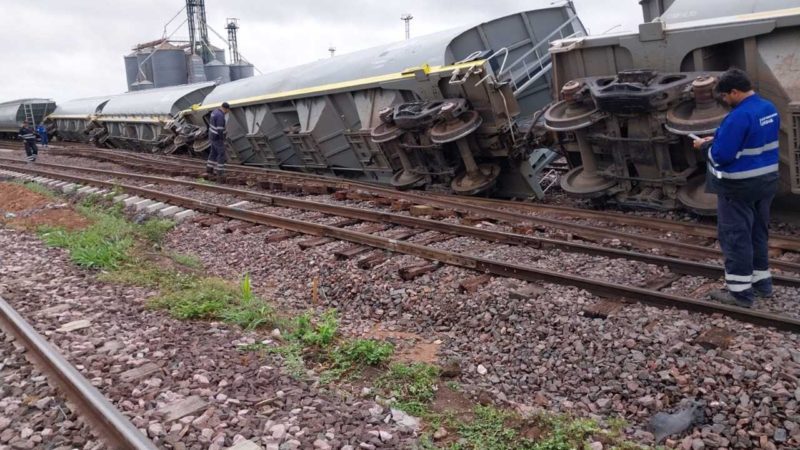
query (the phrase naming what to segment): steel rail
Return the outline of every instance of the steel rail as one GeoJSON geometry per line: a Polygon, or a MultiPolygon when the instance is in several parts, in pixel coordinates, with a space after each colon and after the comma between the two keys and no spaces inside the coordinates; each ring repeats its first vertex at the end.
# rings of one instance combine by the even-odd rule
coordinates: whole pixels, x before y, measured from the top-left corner
{"type": "Polygon", "coordinates": [[[56,385],[77,408],[96,433],[113,449],[148,450],[156,450],[155,445],[150,441],[124,416],[51,345],[24,320],[4,299],[0,298],[0,325],[6,333],[10,334],[27,349],[26,357],[56,385]]]}
{"type": "MultiPolygon", "coordinates": [[[[573,217],[598,220],[619,225],[631,225],[661,231],[674,231],[701,237],[717,239],[717,227],[701,224],[692,224],[657,218],[640,217],[609,211],[600,212],[558,205],[537,204],[515,201],[464,196],[459,198],[461,202],[496,208],[521,208],[534,213],[550,213],[565,217],[573,217]]],[[[229,166],[229,171],[255,174],[273,173],[277,175],[305,179],[311,179],[344,187],[385,190],[385,187],[367,182],[340,179],[322,175],[293,172],[277,169],[272,169],[240,165],[242,166],[229,166]]],[[[201,167],[204,163],[191,158],[168,155],[158,155],[160,159],[137,155],[125,155],[116,151],[83,146],[70,146],[66,148],[94,153],[101,152],[151,161],[171,160],[181,164],[190,163],[201,167]]],[[[771,247],[800,253],[800,239],[784,236],[771,235],[770,240],[771,247]]],[[[443,198],[442,194],[423,192],[422,197],[443,198]]],[[[399,193],[394,190],[393,196],[399,193]]]]}
{"type": "MultiPolygon", "coordinates": [[[[718,233],[716,227],[703,224],[686,223],[658,218],[641,217],[609,211],[595,211],[558,205],[552,205],[468,196],[461,196],[458,201],[497,209],[502,208],[524,209],[533,213],[549,213],[565,217],[592,219],[620,225],[636,226],[654,230],[679,232],[700,237],[717,239],[718,233]]],[[[229,166],[229,171],[256,174],[273,173],[279,176],[286,176],[304,179],[312,179],[327,183],[339,184],[343,183],[347,186],[354,188],[369,189],[380,189],[383,193],[388,189],[384,186],[361,181],[339,179],[323,175],[302,173],[240,165],[241,166],[229,166]]],[[[772,235],[769,242],[773,248],[796,252],[800,252],[800,239],[784,236],[778,236],[772,235]]],[[[162,161],[167,160],[185,164],[187,160],[199,167],[204,166],[204,162],[190,158],[167,155],[157,155],[162,159],[143,157],[151,161],[162,161]]],[[[427,198],[447,199],[445,195],[426,191],[417,191],[417,195],[427,198]]],[[[388,190],[395,195],[399,194],[397,190],[388,190]]]]}
{"type": "MultiPolygon", "coordinates": [[[[665,266],[679,274],[721,278],[724,274],[724,268],[718,265],[689,261],[663,256],[595,246],[586,244],[467,226],[379,211],[375,211],[340,205],[335,205],[223,186],[203,184],[189,181],[145,175],[56,164],[40,163],[36,166],[59,168],[79,171],[118,178],[128,178],[155,183],[179,185],[201,190],[236,196],[274,206],[300,209],[367,221],[388,223],[461,236],[467,236],[510,245],[523,245],[535,248],[558,248],[566,251],[613,258],[635,260],[650,264],[665,266]]],[[[776,285],[800,287],[800,278],[774,274],[773,279],[776,285]]],[[[53,178],[62,178],[60,173],[39,171],[25,167],[14,169],[23,172],[45,174],[53,178]]]]}
{"type": "Polygon", "coordinates": [[[61,174],[75,182],[105,187],[109,189],[116,188],[148,198],[221,216],[257,224],[275,227],[310,235],[333,238],[384,250],[411,255],[485,273],[528,281],[542,281],[581,288],[599,296],[623,298],[631,301],[663,307],[673,307],[710,314],[723,314],[738,320],[798,333],[800,329],[800,319],[785,317],[781,315],[678,296],[644,288],[623,285],[579,276],[503,262],[462,254],[403,241],[350,230],[221,205],[149,189],[90,178],[61,174]]]}
{"type": "MultiPolygon", "coordinates": [[[[421,203],[453,210],[468,214],[478,212],[490,217],[502,219],[514,222],[520,222],[570,231],[580,238],[591,241],[615,238],[628,243],[641,250],[659,249],[669,255],[683,258],[706,259],[720,260],[723,256],[721,251],[717,249],[654,237],[617,231],[617,230],[601,228],[586,225],[565,223],[559,220],[530,216],[476,205],[466,206],[462,201],[445,198],[438,198],[381,188],[372,188],[372,192],[382,192],[386,191],[386,195],[421,203]]],[[[788,261],[770,258],[770,266],[787,272],[800,273],[800,264],[788,261]]],[[[166,168],[158,169],[150,167],[149,170],[163,170],[172,174],[178,173],[187,169],[185,165],[169,172],[166,168]]],[[[0,161],[15,162],[21,164],[19,161],[0,157],[0,161]]]]}
{"type": "MultiPolygon", "coordinates": [[[[320,175],[245,166],[229,166],[227,170],[231,174],[236,173],[258,175],[271,175],[312,181],[341,189],[364,189],[384,195],[416,202],[432,204],[436,202],[449,209],[467,210],[471,205],[478,213],[487,214],[491,211],[502,213],[505,220],[539,222],[551,227],[578,232],[591,239],[596,239],[598,235],[589,233],[593,226],[567,223],[556,219],[510,212],[500,208],[521,208],[535,213],[546,210],[556,215],[592,219],[620,225],[631,225],[659,231],[674,231],[706,238],[717,238],[716,229],[707,225],[689,224],[661,219],[644,218],[611,212],[598,212],[553,205],[543,205],[492,199],[464,196],[454,200],[445,195],[421,191],[417,193],[405,192],[366,182],[347,180],[320,175]]],[[[136,154],[127,155],[114,150],[76,149],[92,153],[88,157],[98,158],[100,151],[108,155],[107,161],[113,161],[118,158],[177,166],[185,169],[187,164],[194,165],[199,170],[204,170],[204,163],[190,158],[185,158],[168,155],[158,155],[159,159],[136,154]]],[[[702,249],[706,247],[649,237],[632,233],[610,230],[617,238],[641,246],[659,248],[666,251],[672,251],[664,242],[673,242],[687,250],[691,248],[702,249]]],[[[771,235],[770,240],[770,247],[800,253],[800,239],[784,236],[771,235]]]]}

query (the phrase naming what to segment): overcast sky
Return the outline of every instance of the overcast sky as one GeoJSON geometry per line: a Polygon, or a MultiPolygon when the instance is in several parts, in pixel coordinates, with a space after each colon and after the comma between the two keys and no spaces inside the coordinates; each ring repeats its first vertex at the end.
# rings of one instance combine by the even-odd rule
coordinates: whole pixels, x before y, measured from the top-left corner
{"type": "MultiPolygon", "coordinates": [[[[23,97],[46,97],[62,101],[75,98],[124,92],[127,88],[123,59],[134,44],[161,38],[165,25],[186,3],[182,0],[30,0],[24,1],[0,0],[0,40],[4,54],[0,87],[0,102],[23,97]]],[[[326,57],[332,44],[340,54],[404,39],[404,26],[399,16],[404,13],[412,13],[411,34],[416,36],[483,21],[549,4],[551,0],[460,0],[456,1],[420,0],[340,0],[336,1],[304,0],[205,0],[209,26],[223,35],[226,17],[240,18],[239,42],[240,52],[264,73],[326,57]]],[[[642,19],[638,0],[575,0],[578,14],[591,34],[600,34],[618,25],[613,31],[634,30],[642,19]]],[[[183,12],[168,27],[168,33],[178,29],[173,38],[187,39],[188,33],[185,25],[178,27],[187,15],[183,12]]],[[[213,43],[218,46],[227,46],[210,31],[213,43]]]]}

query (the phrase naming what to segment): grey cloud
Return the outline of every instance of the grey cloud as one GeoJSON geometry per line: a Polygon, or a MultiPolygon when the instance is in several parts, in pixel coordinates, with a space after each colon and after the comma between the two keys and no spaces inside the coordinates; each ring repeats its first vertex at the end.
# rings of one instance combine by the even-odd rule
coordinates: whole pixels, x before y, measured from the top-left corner
{"type": "MultiPolygon", "coordinates": [[[[9,0],[0,0],[0,42],[4,43],[0,100],[31,96],[51,97],[62,101],[73,98],[122,92],[126,88],[122,56],[135,44],[161,37],[164,25],[183,5],[183,0],[138,0],[134,2],[109,2],[97,0],[43,0],[21,3],[9,0]]],[[[334,2],[313,0],[268,1],[236,0],[206,0],[209,24],[223,34],[226,17],[239,17],[241,27],[239,39],[241,52],[263,72],[289,67],[328,56],[327,47],[334,44],[339,54],[403,39],[403,27],[399,16],[406,11],[413,14],[412,35],[417,36],[550,4],[549,0],[462,0],[458,2],[414,0],[399,1],[351,0],[334,2]]],[[[637,0],[626,0],[609,8],[608,3],[595,0],[576,0],[576,8],[585,25],[595,34],[619,24],[631,30],[639,23],[641,15],[637,0]]],[[[183,12],[169,27],[170,32],[186,18],[183,12]]],[[[175,36],[185,38],[188,34],[182,27],[175,36]]],[[[214,45],[225,46],[213,34],[214,45]]]]}

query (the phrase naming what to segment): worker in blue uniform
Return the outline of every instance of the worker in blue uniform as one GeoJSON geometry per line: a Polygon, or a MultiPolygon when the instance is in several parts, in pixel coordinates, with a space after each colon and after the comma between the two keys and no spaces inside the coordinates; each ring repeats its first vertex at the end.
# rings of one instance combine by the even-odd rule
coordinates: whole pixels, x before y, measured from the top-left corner
{"type": "Polygon", "coordinates": [[[707,190],[718,195],[718,237],[725,261],[725,277],[726,289],[710,292],[712,298],[723,303],[750,308],[757,297],[766,298],[772,296],[772,281],[769,269],[768,242],[768,229],[771,203],[777,191],[779,174],[779,139],[780,115],[772,103],[756,94],[746,73],[738,69],[729,69],[720,77],[716,89],[726,103],[733,108],[721,123],[714,136],[695,140],[693,147],[707,151],[707,190]]]}
{"type": "Polygon", "coordinates": [[[36,161],[38,154],[38,149],[36,145],[36,136],[33,128],[29,125],[27,121],[24,121],[18,133],[18,137],[23,140],[26,154],[26,158],[29,163],[36,161]]]}
{"type": "Polygon", "coordinates": [[[48,135],[46,127],[43,124],[39,124],[36,129],[37,133],[40,137],[40,141],[43,147],[47,148],[48,146],[48,135]]]}
{"type": "Polygon", "coordinates": [[[214,175],[221,178],[224,173],[226,159],[225,146],[226,114],[230,111],[230,107],[227,102],[223,102],[220,107],[213,110],[209,118],[208,133],[211,148],[206,167],[209,176],[214,175]]]}

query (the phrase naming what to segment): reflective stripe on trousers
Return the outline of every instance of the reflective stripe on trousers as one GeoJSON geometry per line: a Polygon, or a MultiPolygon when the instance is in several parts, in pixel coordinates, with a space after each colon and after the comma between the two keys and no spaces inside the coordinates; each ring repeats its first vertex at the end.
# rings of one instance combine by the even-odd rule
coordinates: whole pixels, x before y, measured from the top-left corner
{"type": "Polygon", "coordinates": [[[761,284],[770,284],[762,280],[769,279],[768,230],[770,206],[775,193],[775,188],[768,188],[760,198],[755,194],[750,200],[739,199],[718,193],[718,237],[725,261],[725,280],[728,290],[740,299],[753,300],[753,285],[760,281],[756,287],[762,290],[761,284]]]}

